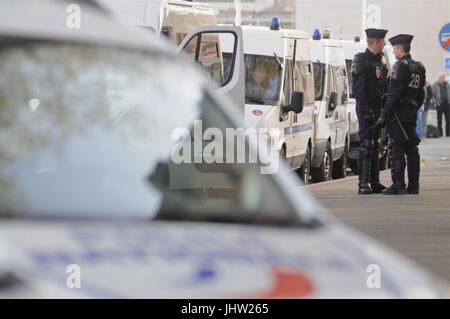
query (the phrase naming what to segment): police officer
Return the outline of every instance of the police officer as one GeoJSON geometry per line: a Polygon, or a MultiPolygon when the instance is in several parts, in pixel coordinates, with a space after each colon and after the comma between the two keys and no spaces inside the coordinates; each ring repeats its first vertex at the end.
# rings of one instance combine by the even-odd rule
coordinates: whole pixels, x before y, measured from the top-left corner
{"type": "Polygon", "coordinates": [[[393,47],[393,52],[397,60],[393,67],[392,76],[388,91],[387,101],[383,112],[376,124],[377,127],[382,127],[387,124],[388,128],[388,132],[391,142],[392,164],[392,169],[391,173],[393,184],[382,192],[384,195],[419,194],[420,157],[418,147],[420,140],[417,136],[416,131],[417,110],[422,104],[424,99],[425,69],[421,63],[413,60],[410,54],[410,46],[413,36],[405,34],[400,34],[388,39],[393,47]],[[406,189],[405,180],[405,170],[406,162],[408,169],[408,186],[406,189]],[[405,162],[405,155],[407,159],[405,162]]]}
{"type": "Polygon", "coordinates": [[[374,125],[380,115],[384,102],[386,96],[388,71],[387,67],[382,61],[382,51],[385,44],[384,40],[387,30],[370,28],[366,30],[368,48],[363,52],[356,54],[352,63],[353,91],[356,101],[356,110],[358,118],[360,143],[358,167],[359,175],[358,194],[364,194],[379,193],[386,188],[379,180],[379,144],[380,130],[374,125]]]}

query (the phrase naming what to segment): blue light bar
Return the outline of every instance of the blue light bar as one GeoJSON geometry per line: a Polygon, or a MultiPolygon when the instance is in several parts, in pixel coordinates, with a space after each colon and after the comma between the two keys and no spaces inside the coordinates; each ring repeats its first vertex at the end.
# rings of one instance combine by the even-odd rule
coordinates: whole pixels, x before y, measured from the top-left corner
{"type": "Polygon", "coordinates": [[[321,38],[321,33],[320,29],[315,29],[313,35],[313,40],[320,40],[321,38]]]}
{"type": "Polygon", "coordinates": [[[279,18],[276,16],[274,17],[273,17],[271,21],[270,30],[280,30],[280,26],[281,27],[279,18]]]}

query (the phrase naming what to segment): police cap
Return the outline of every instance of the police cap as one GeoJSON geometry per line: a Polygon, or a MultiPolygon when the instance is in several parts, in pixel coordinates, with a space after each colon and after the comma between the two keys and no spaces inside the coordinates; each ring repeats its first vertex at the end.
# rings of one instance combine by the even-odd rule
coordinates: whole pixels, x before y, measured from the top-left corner
{"type": "Polygon", "coordinates": [[[395,36],[390,38],[389,41],[392,44],[390,45],[406,44],[410,45],[414,36],[413,35],[403,34],[399,34],[395,36]]]}
{"type": "Polygon", "coordinates": [[[387,32],[389,31],[382,29],[380,29],[370,28],[365,30],[367,38],[374,39],[384,39],[387,32]]]}

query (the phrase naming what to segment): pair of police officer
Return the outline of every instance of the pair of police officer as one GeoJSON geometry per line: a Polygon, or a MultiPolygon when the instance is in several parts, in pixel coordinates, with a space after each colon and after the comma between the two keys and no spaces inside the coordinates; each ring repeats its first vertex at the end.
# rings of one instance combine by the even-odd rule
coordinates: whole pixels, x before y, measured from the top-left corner
{"type": "Polygon", "coordinates": [[[352,62],[353,91],[356,101],[356,109],[359,125],[360,148],[358,165],[359,169],[359,175],[358,194],[382,193],[388,195],[407,194],[418,194],[419,190],[420,158],[418,150],[419,139],[416,134],[416,127],[417,111],[424,99],[425,69],[421,63],[413,60],[410,54],[410,46],[413,36],[405,34],[400,34],[388,39],[393,47],[393,52],[397,60],[393,67],[391,78],[388,80],[388,70],[382,59],[382,53],[385,43],[385,37],[387,30],[370,28],[366,30],[368,47],[365,52],[357,53],[352,62]],[[392,157],[392,168],[391,173],[393,184],[387,189],[379,180],[379,145],[380,129],[387,125],[392,157]],[[405,183],[405,173],[406,161],[408,169],[408,188],[405,183]]]}

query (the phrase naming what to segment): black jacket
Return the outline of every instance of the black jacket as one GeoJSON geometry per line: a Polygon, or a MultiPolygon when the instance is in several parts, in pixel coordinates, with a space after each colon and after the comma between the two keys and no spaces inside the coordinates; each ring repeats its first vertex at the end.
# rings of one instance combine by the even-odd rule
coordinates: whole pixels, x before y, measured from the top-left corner
{"type": "Polygon", "coordinates": [[[370,50],[366,49],[366,51],[356,54],[353,60],[351,69],[353,80],[353,91],[356,101],[356,109],[358,116],[373,117],[378,118],[379,115],[384,103],[383,99],[384,99],[387,89],[387,81],[388,73],[387,66],[382,61],[382,54],[375,55],[370,50]]]}

